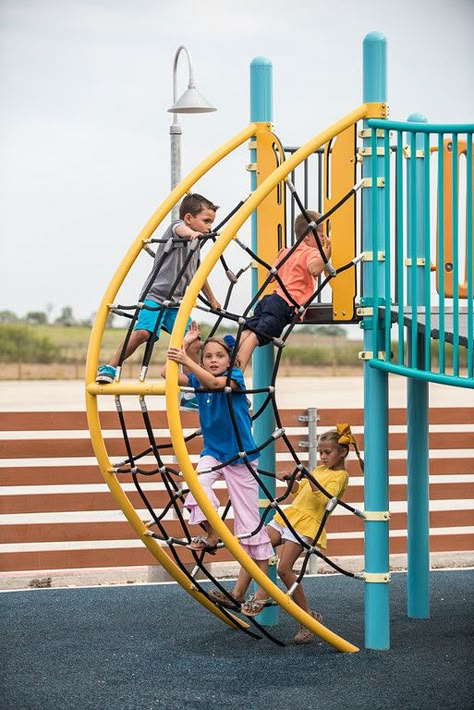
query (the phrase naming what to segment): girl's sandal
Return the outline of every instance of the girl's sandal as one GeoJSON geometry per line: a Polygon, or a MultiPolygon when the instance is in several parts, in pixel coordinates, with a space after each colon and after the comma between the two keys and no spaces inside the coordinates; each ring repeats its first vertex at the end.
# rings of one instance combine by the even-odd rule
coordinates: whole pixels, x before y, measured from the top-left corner
{"type": "Polygon", "coordinates": [[[206,537],[202,536],[199,536],[192,539],[190,543],[185,547],[195,552],[206,552],[213,555],[216,553],[217,544],[210,544],[206,537]]]}
{"type": "Polygon", "coordinates": [[[238,599],[230,593],[227,595],[219,590],[210,590],[208,594],[210,600],[217,603],[221,606],[235,611],[239,608],[244,601],[244,597],[238,599]]]}
{"type": "Polygon", "coordinates": [[[268,604],[272,602],[272,598],[268,597],[264,599],[257,599],[254,594],[242,604],[240,611],[246,616],[250,617],[254,617],[258,615],[268,604]]]}
{"type": "MultiPolygon", "coordinates": [[[[312,642],[315,637],[313,633],[306,627],[301,625],[298,631],[293,639],[293,643],[298,644],[304,644],[312,642]]],[[[322,615],[312,610],[311,609],[310,614],[314,619],[320,623],[322,623],[322,615]]]]}

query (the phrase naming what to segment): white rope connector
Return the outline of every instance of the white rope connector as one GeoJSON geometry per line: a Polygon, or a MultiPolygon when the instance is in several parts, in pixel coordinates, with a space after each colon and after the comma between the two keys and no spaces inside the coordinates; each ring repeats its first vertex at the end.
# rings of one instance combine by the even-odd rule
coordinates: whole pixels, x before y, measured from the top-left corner
{"type": "Polygon", "coordinates": [[[286,176],[285,181],[289,189],[292,193],[294,193],[296,192],[296,188],[295,187],[288,176],[287,178],[286,176]]]}
{"type": "Polygon", "coordinates": [[[299,585],[297,582],[294,582],[292,586],[288,589],[288,594],[291,598],[299,585]]]}
{"type": "Polygon", "coordinates": [[[326,511],[331,512],[334,510],[338,503],[338,501],[337,497],[332,497],[328,502],[326,506],[326,511]]]}
{"type": "Polygon", "coordinates": [[[283,428],[276,428],[272,434],[272,438],[275,439],[279,438],[280,437],[285,433],[285,429],[283,428]]]}

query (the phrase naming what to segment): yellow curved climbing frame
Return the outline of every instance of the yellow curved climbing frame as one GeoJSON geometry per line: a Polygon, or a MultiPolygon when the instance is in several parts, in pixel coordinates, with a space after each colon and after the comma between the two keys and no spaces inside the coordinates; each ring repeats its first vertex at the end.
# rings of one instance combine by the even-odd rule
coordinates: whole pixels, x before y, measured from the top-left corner
{"type": "MultiPolygon", "coordinates": [[[[239,543],[212,507],[200,485],[188,454],[179,416],[178,401],[179,388],[177,382],[178,368],[175,362],[168,363],[166,383],[150,384],[144,382],[101,385],[95,383],[100,347],[110,306],[130,269],[148,239],[177,202],[205,173],[246,140],[255,135],[259,127],[255,122],[250,124],[215,151],[182,180],[156,211],[140,232],[119,266],[106,291],[99,307],[91,334],[86,365],[86,409],[92,445],[105,481],[137,535],[167,572],[194,598],[212,613],[232,627],[248,628],[247,624],[237,617],[228,617],[194,588],[191,582],[154,539],[148,535],[148,530],[129,501],[113,471],[102,435],[96,396],[136,395],[140,397],[165,394],[170,432],[175,454],[181,467],[185,481],[211,524],[234,557],[283,609],[317,635],[340,651],[355,652],[357,648],[328,629],[307,614],[274,584],[243,551],[239,543]]],[[[386,107],[382,104],[363,104],[327,129],[321,132],[305,144],[264,180],[233,217],[205,258],[188,288],[178,313],[170,342],[171,346],[180,346],[188,318],[206,278],[229,243],[252,212],[289,173],[323,144],[362,118],[385,117],[386,107]]]]}

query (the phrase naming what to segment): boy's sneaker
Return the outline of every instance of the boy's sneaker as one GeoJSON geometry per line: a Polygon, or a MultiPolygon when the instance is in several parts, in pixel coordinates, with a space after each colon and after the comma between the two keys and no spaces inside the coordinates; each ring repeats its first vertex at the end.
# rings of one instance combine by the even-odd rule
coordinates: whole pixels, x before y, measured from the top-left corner
{"type": "Polygon", "coordinates": [[[111,383],[115,380],[116,368],[112,366],[108,365],[102,365],[98,367],[96,377],[96,383],[103,384],[107,384],[111,383]]]}
{"type": "Polygon", "coordinates": [[[198,410],[199,408],[196,395],[194,394],[187,393],[182,395],[180,402],[180,410],[184,411],[189,410],[198,410]]]}

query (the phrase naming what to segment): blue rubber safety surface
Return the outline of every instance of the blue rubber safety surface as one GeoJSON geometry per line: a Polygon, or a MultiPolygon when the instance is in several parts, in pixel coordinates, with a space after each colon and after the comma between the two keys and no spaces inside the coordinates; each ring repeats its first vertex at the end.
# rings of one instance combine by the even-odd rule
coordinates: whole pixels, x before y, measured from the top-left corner
{"type": "Polygon", "coordinates": [[[4,710],[152,710],[159,708],[196,710],[313,709],[394,710],[464,710],[473,707],[474,689],[472,668],[473,644],[473,593],[474,569],[430,572],[430,619],[408,619],[406,615],[406,574],[393,574],[391,585],[391,649],[386,651],[364,650],[364,583],[339,575],[324,575],[305,579],[304,586],[312,606],[323,614],[326,626],[361,648],[360,653],[342,654],[318,639],[305,646],[290,645],[298,625],[283,611],[273,632],[289,644],[282,648],[265,639],[257,640],[229,628],[190,598],[177,584],[14,591],[0,594],[0,641],[2,652],[0,668],[0,707],[4,710]]]}

